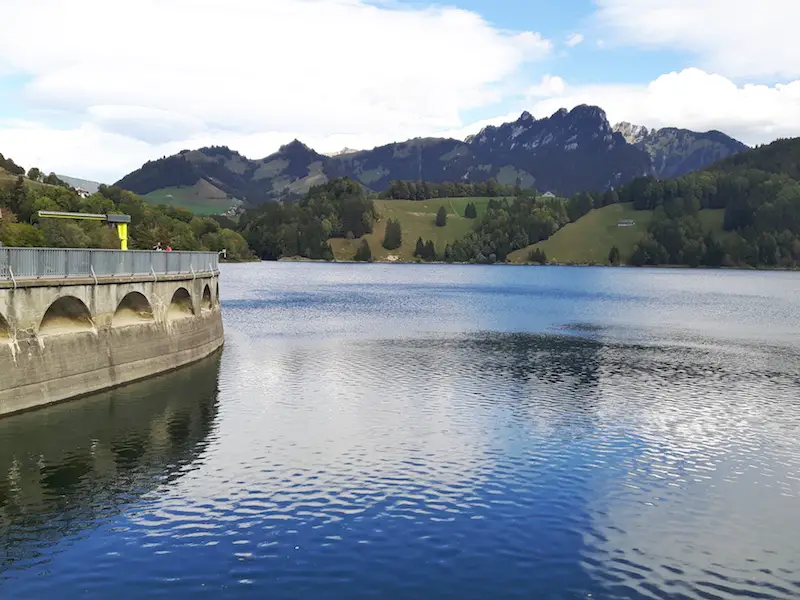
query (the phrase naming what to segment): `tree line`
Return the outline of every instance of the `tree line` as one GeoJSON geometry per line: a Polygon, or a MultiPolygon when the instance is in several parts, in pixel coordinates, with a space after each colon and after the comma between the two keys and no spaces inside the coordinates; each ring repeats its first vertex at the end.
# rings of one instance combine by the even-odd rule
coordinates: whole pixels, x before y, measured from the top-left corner
{"type": "Polygon", "coordinates": [[[736,155],[708,170],[665,181],[648,178],[637,179],[619,190],[620,201],[631,201],[636,209],[655,211],[647,234],[637,245],[630,262],[635,265],[676,264],[694,266],[759,266],[793,268],[800,266],[800,182],[793,177],[800,177],[800,139],[779,141],[764,147],[736,155]],[[700,213],[706,209],[724,209],[723,232],[711,231],[701,222],[700,213]]]}
{"type": "Polygon", "coordinates": [[[504,262],[511,252],[546,239],[571,220],[568,211],[568,202],[563,199],[535,198],[524,194],[512,200],[504,199],[493,199],[489,201],[486,212],[476,224],[474,231],[444,249],[444,257],[446,261],[488,263],[504,262]]]}
{"type": "Polygon", "coordinates": [[[333,253],[329,243],[330,238],[355,239],[372,232],[377,215],[373,201],[366,196],[362,187],[352,179],[342,178],[312,187],[305,197],[295,202],[268,202],[257,208],[243,212],[239,222],[240,231],[258,256],[267,260],[276,260],[283,257],[298,256],[314,259],[333,260],[333,253]]]}
{"type": "Polygon", "coordinates": [[[384,199],[409,200],[425,200],[435,198],[477,197],[490,197],[513,196],[519,195],[522,191],[518,186],[501,185],[493,177],[483,182],[447,182],[439,183],[427,181],[414,181],[396,180],[391,182],[386,190],[378,196],[384,199]]]}

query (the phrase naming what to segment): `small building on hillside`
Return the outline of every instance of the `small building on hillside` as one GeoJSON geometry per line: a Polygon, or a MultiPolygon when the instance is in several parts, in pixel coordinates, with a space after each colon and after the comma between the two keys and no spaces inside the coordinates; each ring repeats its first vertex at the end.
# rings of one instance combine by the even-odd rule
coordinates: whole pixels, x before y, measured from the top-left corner
{"type": "Polygon", "coordinates": [[[625,219],[627,220],[619,220],[617,226],[620,227],[630,227],[635,225],[635,221],[630,219],[625,219]]]}
{"type": "Polygon", "coordinates": [[[79,187],[75,189],[76,193],[82,198],[87,198],[91,195],[89,191],[79,187]]]}
{"type": "Polygon", "coordinates": [[[542,197],[547,198],[555,198],[556,196],[552,192],[548,191],[544,193],[543,192],[542,197]]]}

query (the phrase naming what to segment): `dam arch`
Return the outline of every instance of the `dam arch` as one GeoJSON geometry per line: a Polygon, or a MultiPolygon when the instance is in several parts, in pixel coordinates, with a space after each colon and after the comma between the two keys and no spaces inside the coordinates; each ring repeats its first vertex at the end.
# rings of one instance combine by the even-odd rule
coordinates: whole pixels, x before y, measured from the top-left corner
{"type": "Polygon", "coordinates": [[[74,249],[3,248],[0,252],[0,417],[93,393],[177,369],[207,357],[219,350],[225,342],[221,312],[213,303],[219,277],[218,254],[211,252],[174,252],[74,249]],[[212,310],[203,310],[201,303],[206,285],[211,296],[212,310]],[[3,267],[14,264],[14,274],[3,267]]]}
{"type": "Polygon", "coordinates": [[[47,336],[69,334],[94,331],[94,323],[90,312],[86,304],[77,297],[68,295],[60,297],[51,303],[43,316],[38,328],[38,334],[47,336]]]}
{"type": "Polygon", "coordinates": [[[213,304],[211,290],[208,284],[206,284],[203,289],[201,304],[201,312],[205,312],[213,310],[213,304]]]}
{"type": "Polygon", "coordinates": [[[169,320],[173,320],[189,318],[195,315],[194,306],[190,292],[184,287],[178,287],[175,291],[170,302],[167,314],[169,320]]]}
{"type": "Polygon", "coordinates": [[[154,315],[152,306],[146,296],[140,292],[135,291],[127,293],[119,304],[112,319],[112,326],[116,327],[120,327],[140,324],[154,321],[154,315]]]}

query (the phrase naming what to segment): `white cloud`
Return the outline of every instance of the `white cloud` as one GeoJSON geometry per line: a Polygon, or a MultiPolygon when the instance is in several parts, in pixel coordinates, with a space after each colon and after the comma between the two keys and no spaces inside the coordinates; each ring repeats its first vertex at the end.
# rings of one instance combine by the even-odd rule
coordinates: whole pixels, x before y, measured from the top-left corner
{"type": "Polygon", "coordinates": [[[688,51],[696,54],[700,67],[732,77],[766,77],[795,78],[800,76],[800,45],[797,41],[797,24],[800,20],[800,2],[795,0],[667,0],[594,0],[598,7],[597,17],[601,28],[623,43],[688,51]]]}
{"type": "MultiPolygon", "coordinates": [[[[31,111],[59,113],[84,124],[70,132],[53,131],[54,146],[59,148],[79,132],[95,140],[122,137],[135,156],[141,142],[156,150],[206,137],[234,146],[235,141],[265,139],[346,140],[357,147],[461,126],[460,113],[500,101],[525,63],[548,56],[553,45],[536,33],[498,31],[473,12],[451,8],[404,9],[393,5],[377,5],[361,0],[230,0],[223,3],[204,0],[71,0],[28,0],[4,6],[0,32],[0,71],[28,77],[22,98],[31,111]],[[36,22],[37,35],[30,36],[30,23],[36,22]]],[[[64,165],[75,158],[41,148],[9,131],[2,131],[3,151],[10,155],[43,154],[51,168],[69,172],[64,165]]],[[[124,161],[103,153],[85,156],[75,173],[83,175],[121,169],[118,175],[138,166],[138,158],[124,161]]],[[[276,150],[275,144],[254,151],[255,157],[276,150]]],[[[93,142],[83,142],[88,153],[93,142]]]]}
{"type": "Polygon", "coordinates": [[[571,33],[567,38],[565,44],[570,47],[574,47],[580,44],[584,41],[584,36],[579,33],[571,33]]]}
{"type": "Polygon", "coordinates": [[[538,118],[550,115],[560,107],[571,108],[582,103],[598,105],[605,109],[612,124],[623,120],[650,127],[680,127],[699,131],[720,130],[750,145],[769,142],[778,137],[800,136],[800,80],[787,84],[777,84],[773,86],[747,84],[738,86],[727,78],[717,74],[710,74],[695,67],[666,74],[646,85],[615,85],[565,86],[558,94],[543,100],[532,98],[535,102],[530,112],[538,118]]]}
{"type": "Polygon", "coordinates": [[[543,76],[539,84],[532,86],[526,90],[526,95],[529,97],[547,97],[560,95],[565,92],[566,85],[565,81],[559,76],[553,76],[548,74],[548,75],[543,76]]]}

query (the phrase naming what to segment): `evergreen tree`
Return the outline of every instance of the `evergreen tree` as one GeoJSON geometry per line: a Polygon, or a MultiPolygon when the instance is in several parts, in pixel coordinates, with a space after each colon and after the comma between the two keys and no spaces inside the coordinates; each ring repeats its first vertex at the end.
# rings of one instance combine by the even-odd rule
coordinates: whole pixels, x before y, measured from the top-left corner
{"type": "Polygon", "coordinates": [[[21,210],[27,199],[27,189],[24,182],[23,176],[19,175],[12,189],[9,200],[11,211],[18,214],[21,210]]]}
{"type": "Polygon", "coordinates": [[[383,243],[383,247],[388,250],[393,250],[399,248],[402,243],[402,232],[400,223],[390,218],[387,223],[383,243]]]}
{"type": "Polygon", "coordinates": [[[547,264],[547,258],[545,252],[539,248],[536,248],[530,252],[528,257],[528,261],[532,263],[541,264],[547,264]]]}
{"type": "Polygon", "coordinates": [[[416,243],[414,254],[415,257],[422,257],[424,252],[424,243],[421,237],[419,237],[416,243]]]}
{"type": "Polygon", "coordinates": [[[424,259],[427,260],[431,260],[431,261],[436,259],[436,252],[434,244],[432,240],[428,240],[425,245],[424,250],[424,259]]]}
{"type": "Polygon", "coordinates": [[[354,260],[362,262],[370,262],[372,259],[372,253],[368,241],[363,237],[355,253],[354,260]]]}
{"type": "Polygon", "coordinates": [[[447,222],[447,212],[443,205],[438,210],[436,216],[436,227],[444,227],[447,222]]]}
{"type": "Polygon", "coordinates": [[[611,265],[616,266],[620,264],[620,252],[617,246],[613,246],[610,250],[608,260],[611,265]]]}
{"type": "Polygon", "coordinates": [[[466,206],[464,214],[465,218],[473,219],[477,218],[477,210],[474,203],[470,202],[466,206]]]}

